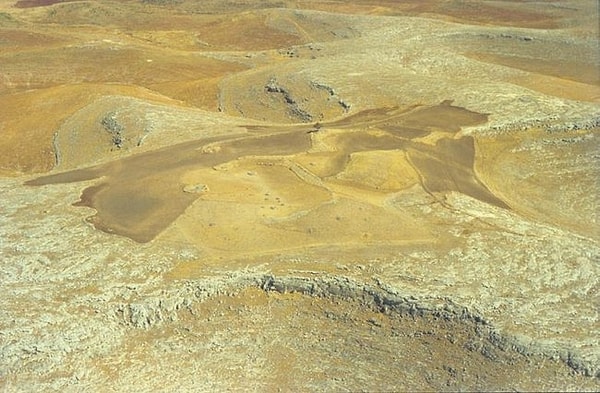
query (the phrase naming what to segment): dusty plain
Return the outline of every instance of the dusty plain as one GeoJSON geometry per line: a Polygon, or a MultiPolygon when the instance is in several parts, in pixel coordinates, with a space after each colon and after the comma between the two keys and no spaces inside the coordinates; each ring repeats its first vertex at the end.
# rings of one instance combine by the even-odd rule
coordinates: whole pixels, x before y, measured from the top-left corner
{"type": "Polygon", "coordinates": [[[102,1],[0,0],[0,381],[0,391],[136,391],[600,391],[600,183],[600,87],[599,6],[595,0],[520,1],[496,0],[321,0],[241,1],[141,0],[102,1]]]}

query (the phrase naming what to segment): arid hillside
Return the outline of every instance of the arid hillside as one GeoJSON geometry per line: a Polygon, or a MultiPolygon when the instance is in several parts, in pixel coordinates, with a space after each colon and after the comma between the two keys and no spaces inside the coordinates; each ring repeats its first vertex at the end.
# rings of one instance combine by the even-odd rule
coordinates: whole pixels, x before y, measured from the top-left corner
{"type": "Polygon", "coordinates": [[[522,1],[496,0],[281,0],[101,0],[0,0],[0,290],[0,391],[499,391],[600,391],[600,206],[600,97],[599,6],[595,0],[522,1]]]}

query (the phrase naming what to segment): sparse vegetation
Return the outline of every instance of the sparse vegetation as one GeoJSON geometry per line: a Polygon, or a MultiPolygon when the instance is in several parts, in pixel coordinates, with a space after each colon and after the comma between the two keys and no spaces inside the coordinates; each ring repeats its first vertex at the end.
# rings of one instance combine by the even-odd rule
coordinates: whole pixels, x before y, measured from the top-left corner
{"type": "Polygon", "coordinates": [[[504,391],[509,390],[600,391],[600,340],[597,333],[600,277],[599,184],[600,85],[596,3],[588,0],[557,0],[547,7],[533,1],[391,0],[324,1],[198,0],[0,1],[0,311],[0,391],[234,391],[238,390],[343,391],[504,391]]]}

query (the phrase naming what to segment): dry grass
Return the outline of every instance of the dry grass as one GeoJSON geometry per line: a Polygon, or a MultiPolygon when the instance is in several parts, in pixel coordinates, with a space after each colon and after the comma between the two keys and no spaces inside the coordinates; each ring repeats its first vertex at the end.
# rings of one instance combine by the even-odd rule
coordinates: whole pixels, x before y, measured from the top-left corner
{"type": "Polygon", "coordinates": [[[169,390],[265,388],[432,390],[582,389],[597,386],[597,380],[573,372],[597,373],[600,368],[597,337],[598,235],[597,224],[599,84],[595,6],[591,1],[562,0],[549,5],[528,1],[398,1],[248,0],[104,1],[0,0],[0,175],[16,177],[0,181],[0,270],[3,274],[0,323],[6,343],[0,355],[0,389],[33,390],[104,388],[118,381],[125,389],[163,386],[169,390]],[[246,288],[259,274],[309,277],[313,290],[325,275],[337,282],[328,296],[314,297],[246,288]],[[413,306],[405,317],[391,315],[388,303],[371,310],[376,298],[363,289],[344,299],[335,296],[353,279],[385,290],[413,306]],[[239,296],[225,296],[224,281],[241,283],[239,296]],[[418,314],[417,307],[429,307],[430,315],[418,314]]]}

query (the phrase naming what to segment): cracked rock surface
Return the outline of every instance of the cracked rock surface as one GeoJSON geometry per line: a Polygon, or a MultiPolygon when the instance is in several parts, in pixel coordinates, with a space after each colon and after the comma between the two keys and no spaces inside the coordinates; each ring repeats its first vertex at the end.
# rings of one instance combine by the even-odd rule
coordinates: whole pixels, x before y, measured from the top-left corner
{"type": "Polygon", "coordinates": [[[592,0],[562,0],[554,3],[499,1],[303,1],[225,3],[218,1],[0,1],[0,291],[0,391],[299,391],[499,391],[598,391],[600,387],[600,232],[598,228],[600,91],[597,6],[592,0]]]}

